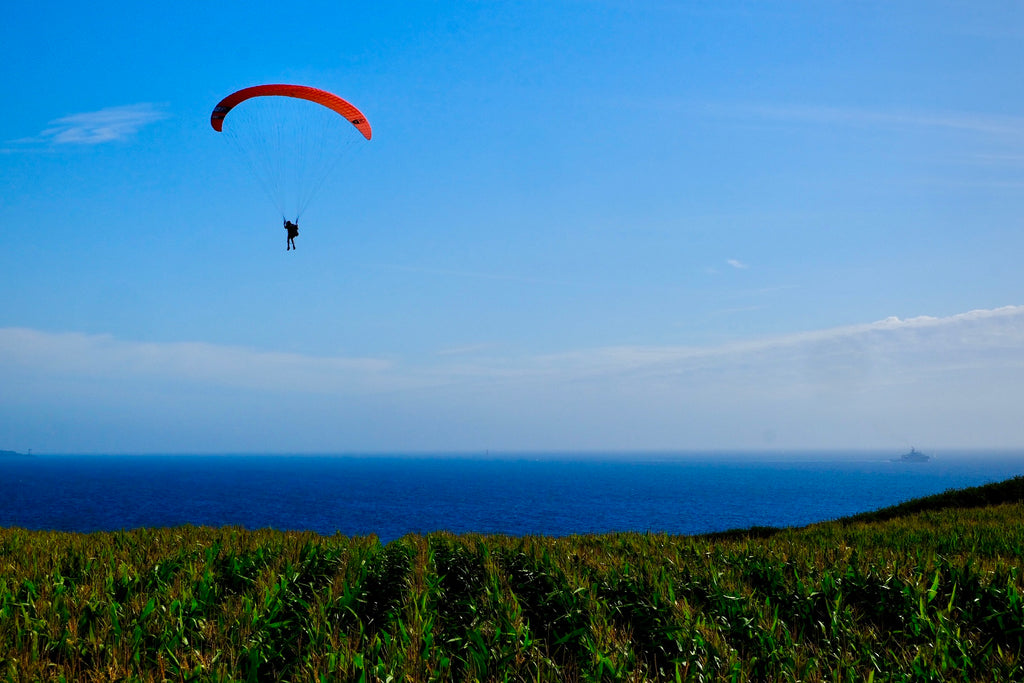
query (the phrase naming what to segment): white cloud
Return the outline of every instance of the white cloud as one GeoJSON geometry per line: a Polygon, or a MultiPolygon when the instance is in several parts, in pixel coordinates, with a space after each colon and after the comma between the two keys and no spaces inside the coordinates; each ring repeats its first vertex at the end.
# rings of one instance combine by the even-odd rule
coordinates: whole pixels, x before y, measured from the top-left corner
{"type": "Polygon", "coordinates": [[[946,317],[887,318],[877,322],[748,340],[715,346],[628,346],[585,349],[533,356],[503,357],[484,353],[500,346],[472,345],[438,352],[439,365],[407,366],[392,358],[313,356],[193,342],[156,343],[119,340],[111,336],[76,333],[52,333],[20,328],[0,328],[0,373],[38,373],[53,377],[98,378],[117,381],[176,381],[235,388],[304,393],[358,393],[423,388],[476,380],[572,380],[601,377],[620,381],[624,375],[677,375],[703,369],[744,367],[746,372],[764,371],[800,359],[870,354],[879,362],[903,361],[935,369],[938,358],[989,363],[997,367],[1009,358],[1024,363],[1024,306],[1007,306],[999,309],[977,310],[946,317]],[[459,362],[458,356],[474,355],[473,363],[459,362]]]}
{"type": "Polygon", "coordinates": [[[871,323],[795,333],[708,347],[661,347],[649,346],[617,347],[573,352],[550,357],[577,366],[600,367],[607,371],[649,367],[657,370],[678,369],[712,363],[724,365],[766,355],[796,357],[819,352],[824,348],[843,348],[853,344],[882,358],[910,356],[925,362],[939,354],[986,355],[998,349],[1010,352],[1024,361],[1024,306],[1007,306],[998,309],[976,310],[943,318],[923,316],[906,319],[891,317],[871,323]]]}
{"type": "Polygon", "coordinates": [[[140,343],[99,335],[0,328],[0,432],[0,439],[46,448],[46,438],[14,437],[33,422],[39,435],[69,421],[78,425],[61,435],[64,450],[83,450],[80,431],[95,430],[96,449],[115,449],[120,434],[137,433],[135,441],[119,450],[233,450],[462,449],[480,446],[509,449],[736,448],[764,446],[764,434],[771,434],[773,447],[876,447],[904,437],[923,447],[937,443],[945,447],[1024,445],[1019,407],[1024,401],[1024,306],[1010,306],[943,317],[887,318],[871,323],[768,337],[715,346],[627,346],[572,350],[548,355],[509,355],[502,346],[454,349],[417,363],[391,358],[314,356],[199,343],[140,343]],[[166,435],[159,445],[145,439],[153,432],[166,435]]]}
{"type": "Polygon", "coordinates": [[[748,267],[746,264],[736,259],[727,259],[726,263],[730,266],[736,269],[747,269],[748,267]]]}
{"type": "Polygon", "coordinates": [[[0,328],[0,379],[15,373],[81,381],[125,382],[166,382],[232,389],[288,393],[357,395],[486,382],[640,381],[645,377],[672,378],[713,371],[723,376],[738,374],[750,378],[808,366],[832,367],[867,357],[875,367],[887,366],[889,374],[916,371],[934,373],[954,367],[985,366],[998,369],[1024,364],[1024,306],[1009,306],[997,309],[972,311],[947,317],[887,318],[871,323],[753,339],[714,346],[626,346],[583,349],[533,356],[500,355],[501,345],[470,345],[438,351],[432,364],[412,365],[387,357],[315,356],[195,342],[154,343],[120,340],[108,335],[45,332],[18,328],[0,328]]]}
{"type": "Polygon", "coordinates": [[[123,140],[130,138],[145,126],[168,118],[168,114],[162,110],[161,106],[153,103],[140,103],[131,105],[109,107],[96,111],[73,114],[53,120],[37,137],[17,141],[23,143],[46,143],[58,145],[69,144],[90,145],[123,140]]]}
{"type": "Polygon", "coordinates": [[[269,390],[280,392],[322,393],[336,391],[343,387],[350,391],[365,386],[366,378],[381,374],[392,365],[389,360],[373,358],[317,357],[195,342],[158,343],[123,341],[108,335],[90,335],[78,333],[55,334],[20,328],[0,329],[0,367],[80,380],[97,380],[129,383],[135,381],[188,383],[248,390],[269,390]]]}

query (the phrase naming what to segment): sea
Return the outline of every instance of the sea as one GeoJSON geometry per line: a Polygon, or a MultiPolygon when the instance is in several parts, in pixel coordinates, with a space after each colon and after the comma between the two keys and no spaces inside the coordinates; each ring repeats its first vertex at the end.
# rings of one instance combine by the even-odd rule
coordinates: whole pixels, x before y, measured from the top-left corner
{"type": "Polygon", "coordinates": [[[238,526],[250,529],[306,530],[325,535],[378,536],[384,543],[408,534],[445,530],[455,533],[558,536],[629,531],[690,535],[756,526],[801,526],[889,506],[917,497],[1024,475],[1024,451],[978,452],[942,452],[925,463],[894,462],[899,452],[801,452],[751,453],[546,453],[371,455],[47,455],[0,458],[0,527],[86,532],[186,525],[238,526]]]}

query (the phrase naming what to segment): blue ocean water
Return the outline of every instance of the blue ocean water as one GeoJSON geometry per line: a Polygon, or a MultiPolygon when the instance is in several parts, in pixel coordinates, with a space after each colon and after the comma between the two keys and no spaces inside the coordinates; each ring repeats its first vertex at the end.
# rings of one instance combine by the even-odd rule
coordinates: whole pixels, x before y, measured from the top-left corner
{"type": "Polygon", "coordinates": [[[756,526],[802,525],[879,508],[924,495],[1006,479],[1024,473],[1024,452],[945,454],[921,465],[891,462],[893,454],[765,453],[728,454],[504,455],[497,457],[420,456],[226,456],[222,455],[130,456],[44,456],[0,459],[0,526],[85,532],[188,524],[315,531],[322,534],[377,535],[385,542],[409,533],[441,530],[518,535],[562,535],[619,531],[662,531],[680,535],[756,526]]]}

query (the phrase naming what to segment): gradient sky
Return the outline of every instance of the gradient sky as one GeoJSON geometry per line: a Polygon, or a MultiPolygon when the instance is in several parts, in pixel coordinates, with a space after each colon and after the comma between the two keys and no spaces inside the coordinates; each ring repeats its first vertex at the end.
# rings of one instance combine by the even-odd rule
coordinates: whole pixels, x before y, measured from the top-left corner
{"type": "Polygon", "coordinates": [[[0,343],[0,449],[81,453],[880,448],[1024,448],[1024,5],[1015,1],[665,1],[79,3],[42,1],[11,6],[0,26],[0,343]],[[303,217],[297,252],[285,252],[279,214],[208,121],[214,103],[237,88],[276,81],[330,89],[360,107],[374,126],[374,138],[335,173],[303,217]]]}

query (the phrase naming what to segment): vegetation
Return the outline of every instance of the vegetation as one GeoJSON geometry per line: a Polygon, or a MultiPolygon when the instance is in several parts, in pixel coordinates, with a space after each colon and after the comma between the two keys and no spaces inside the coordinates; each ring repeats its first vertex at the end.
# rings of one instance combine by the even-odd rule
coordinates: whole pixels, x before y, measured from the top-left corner
{"type": "Polygon", "coordinates": [[[320,537],[314,534],[187,527],[85,535],[0,528],[0,680],[17,681],[386,681],[633,681],[1024,681],[1024,530],[1023,479],[970,492],[956,492],[874,516],[828,522],[800,529],[758,530],[702,537],[626,534],[548,538],[436,534],[406,537],[382,546],[375,538],[320,537]]]}

